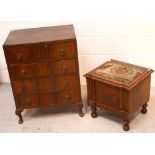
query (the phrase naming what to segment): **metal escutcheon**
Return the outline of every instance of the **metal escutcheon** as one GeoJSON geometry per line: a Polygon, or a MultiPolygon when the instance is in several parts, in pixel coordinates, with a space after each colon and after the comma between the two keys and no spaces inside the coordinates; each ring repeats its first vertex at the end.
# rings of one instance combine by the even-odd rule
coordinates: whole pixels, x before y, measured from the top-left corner
{"type": "Polygon", "coordinates": [[[23,58],[23,54],[22,53],[18,53],[17,56],[17,58],[20,62],[23,58]]]}

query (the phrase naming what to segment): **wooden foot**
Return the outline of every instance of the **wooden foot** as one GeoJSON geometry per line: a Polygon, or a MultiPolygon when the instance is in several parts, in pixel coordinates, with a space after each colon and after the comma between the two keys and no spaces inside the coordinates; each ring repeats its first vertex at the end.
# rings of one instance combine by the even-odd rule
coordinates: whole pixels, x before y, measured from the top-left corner
{"type": "Polygon", "coordinates": [[[129,121],[125,121],[124,119],[123,123],[124,121],[123,130],[125,131],[129,131],[130,129],[129,125],[129,121]]]}
{"type": "Polygon", "coordinates": [[[83,109],[83,105],[79,107],[79,115],[80,117],[84,117],[83,109]]]}
{"type": "Polygon", "coordinates": [[[141,111],[142,114],[146,114],[147,112],[147,108],[145,108],[149,105],[147,103],[143,105],[141,111]]]}
{"type": "Polygon", "coordinates": [[[25,110],[22,110],[16,109],[15,113],[19,118],[18,124],[22,124],[23,123],[23,119],[21,113],[25,110]]]}
{"type": "Polygon", "coordinates": [[[92,110],[91,116],[92,118],[96,118],[97,116],[97,111],[96,113],[97,108],[95,107],[91,107],[91,112],[92,110]]]}

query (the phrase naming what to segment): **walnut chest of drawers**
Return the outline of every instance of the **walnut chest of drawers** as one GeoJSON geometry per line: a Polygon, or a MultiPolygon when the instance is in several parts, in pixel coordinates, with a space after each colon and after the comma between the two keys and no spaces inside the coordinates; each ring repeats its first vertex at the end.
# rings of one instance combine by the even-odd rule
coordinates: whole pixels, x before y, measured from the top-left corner
{"type": "Polygon", "coordinates": [[[107,110],[119,116],[123,119],[124,123],[123,129],[126,131],[130,130],[129,129],[129,122],[140,107],[142,107],[141,111],[144,115],[147,111],[146,107],[150,97],[150,88],[151,74],[153,70],[146,68],[127,63],[115,60],[110,60],[112,61],[108,61],[85,75],[87,82],[87,87],[88,105],[91,106],[92,112],[92,117],[94,118],[98,117],[96,112],[97,108],[96,107],[107,110]]]}
{"type": "Polygon", "coordinates": [[[65,105],[65,106],[73,104],[77,105],[80,109],[80,116],[83,116],[82,109],[82,104],[79,73],[78,61],[77,44],[73,25],[66,25],[64,26],[58,26],[37,28],[18,30],[11,31],[6,40],[3,46],[4,51],[8,69],[12,88],[16,107],[16,113],[19,117],[19,124],[23,123],[21,112],[25,109],[34,108],[39,108],[58,105],[65,105]]]}

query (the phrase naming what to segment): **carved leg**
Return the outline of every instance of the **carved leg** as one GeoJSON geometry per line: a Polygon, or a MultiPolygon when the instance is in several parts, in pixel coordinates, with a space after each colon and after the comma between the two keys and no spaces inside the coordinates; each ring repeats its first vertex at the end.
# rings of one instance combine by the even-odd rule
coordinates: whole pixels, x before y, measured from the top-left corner
{"type": "Polygon", "coordinates": [[[79,108],[79,115],[80,117],[84,117],[83,108],[83,103],[79,108]]]}
{"type": "Polygon", "coordinates": [[[147,112],[147,108],[145,108],[149,105],[147,103],[143,105],[141,111],[142,114],[146,114],[147,112]]]}
{"type": "Polygon", "coordinates": [[[18,124],[22,124],[23,123],[23,119],[21,113],[25,110],[16,109],[15,113],[19,118],[18,124]]]}
{"type": "Polygon", "coordinates": [[[91,116],[92,118],[96,118],[97,116],[97,111],[96,113],[97,108],[94,106],[92,107],[91,108],[91,112],[92,110],[91,116]]]}
{"type": "Polygon", "coordinates": [[[123,120],[124,123],[123,128],[124,131],[129,131],[130,129],[129,125],[129,121],[123,120]]]}

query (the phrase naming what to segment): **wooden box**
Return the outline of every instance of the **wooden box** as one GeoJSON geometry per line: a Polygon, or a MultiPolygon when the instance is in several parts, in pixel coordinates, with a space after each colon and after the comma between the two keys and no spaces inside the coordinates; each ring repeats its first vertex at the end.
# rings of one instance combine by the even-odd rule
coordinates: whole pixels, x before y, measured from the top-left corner
{"type": "Polygon", "coordinates": [[[97,112],[96,114],[97,107],[102,108],[100,109],[105,109],[119,116],[123,119],[124,123],[123,129],[126,131],[130,130],[129,129],[129,122],[140,107],[142,107],[141,113],[146,114],[147,110],[146,108],[150,97],[150,90],[151,74],[153,70],[146,68],[127,63],[115,60],[110,60],[112,61],[108,61],[85,75],[87,82],[87,87],[88,105],[91,106],[92,114],[91,114],[93,118],[97,117],[97,112]]]}
{"type": "Polygon", "coordinates": [[[19,123],[23,123],[21,112],[25,109],[34,108],[41,108],[46,107],[63,105],[67,106],[72,104],[79,105],[80,109],[80,116],[83,116],[82,109],[82,104],[80,84],[79,72],[77,44],[74,30],[73,25],[66,25],[64,26],[58,26],[37,28],[17,30],[11,31],[6,40],[3,46],[4,51],[8,69],[12,88],[13,93],[16,107],[16,113],[19,117],[19,123]]]}

